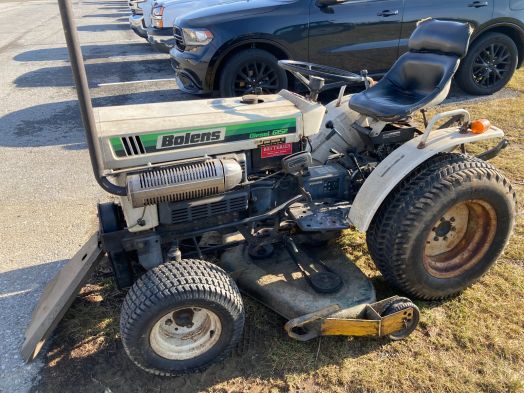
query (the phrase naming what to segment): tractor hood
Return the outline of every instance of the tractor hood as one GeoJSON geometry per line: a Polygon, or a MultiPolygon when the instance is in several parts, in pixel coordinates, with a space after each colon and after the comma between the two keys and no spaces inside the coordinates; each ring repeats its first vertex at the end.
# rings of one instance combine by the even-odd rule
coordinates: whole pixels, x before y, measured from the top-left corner
{"type": "Polygon", "coordinates": [[[297,2],[299,0],[238,0],[225,4],[219,4],[209,7],[202,8],[179,17],[175,21],[175,25],[181,27],[207,27],[226,22],[233,21],[239,21],[257,14],[265,14],[277,11],[282,6],[288,4],[297,2]]]}

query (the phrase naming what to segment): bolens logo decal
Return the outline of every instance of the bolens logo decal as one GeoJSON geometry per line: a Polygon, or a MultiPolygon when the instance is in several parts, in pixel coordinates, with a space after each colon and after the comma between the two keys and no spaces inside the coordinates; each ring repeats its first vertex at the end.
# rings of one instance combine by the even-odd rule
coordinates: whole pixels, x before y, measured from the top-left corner
{"type": "Polygon", "coordinates": [[[217,142],[225,140],[226,128],[222,127],[223,128],[218,128],[206,130],[191,131],[171,134],[165,134],[158,137],[156,147],[158,149],[175,148],[183,146],[193,145],[208,144],[212,142],[217,142]]]}

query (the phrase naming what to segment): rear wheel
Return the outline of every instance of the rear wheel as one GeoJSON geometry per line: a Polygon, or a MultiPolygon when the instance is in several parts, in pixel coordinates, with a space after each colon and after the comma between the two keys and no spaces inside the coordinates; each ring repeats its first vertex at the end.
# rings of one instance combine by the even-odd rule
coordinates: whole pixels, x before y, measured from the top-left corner
{"type": "Polygon", "coordinates": [[[478,159],[457,154],[442,154],[429,160],[403,181],[385,202],[374,219],[367,234],[368,247],[372,257],[387,281],[409,294],[424,299],[439,299],[454,295],[480,278],[498,258],[510,237],[516,208],[516,195],[508,181],[491,165],[478,159]]]}
{"type": "Polygon", "coordinates": [[[244,321],[244,311],[241,297],[234,281],[220,268],[208,262],[199,260],[183,260],[179,262],[169,262],[150,270],[137,280],[128,293],[123,304],[120,324],[123,344],[126,352],[136,365],[153,374],[169,376],[199,371],[227,356],[238,342],[242,333],[244,321]]]}
{"type": "Polygon", "coordinates": [[[476,95],[487,95],[495,93],[504,87],[509,81],[515,72],[518,60],[518,50],[513,40],[506,35],[499,33],[492,32],[484,35],[477,39],[471,46],[466,57],[462,62],[455,79],[459,86],[468,93],[476,95]]]}
{"type": "Polygon", "coordinates": [[[260,88],[263,94],[271,94],[276,93],[282,89],[287,87],[287,77],[286,73],[278,64],[278,59],[272,54],[266,51],[259,49],[246,49],[234,55],[227,62],[221,72],[220,79],[220,95],[223,97],[235,97],[255,93],[255,89],[260,88]]]}

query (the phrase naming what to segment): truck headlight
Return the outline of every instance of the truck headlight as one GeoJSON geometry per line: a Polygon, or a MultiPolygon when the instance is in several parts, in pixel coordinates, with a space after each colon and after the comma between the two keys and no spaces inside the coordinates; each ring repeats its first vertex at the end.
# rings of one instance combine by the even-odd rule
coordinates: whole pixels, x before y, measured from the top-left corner
{"type": "Polygon", "coordinates": [[[163,20],[164,6],[159,6],[161,7],[154,7],[152,11],[152,22],[154,27],[160,29],[164,28],[163,27],[163,20]]]}
{"type": "Polygon", "coordinates": [[[209,30],[205,29],[199,29],[183,28],[182,31],[183,32],[184,44],[188,46],[201,46],[209,44],[213,38],[213,34],[209,30]]]}

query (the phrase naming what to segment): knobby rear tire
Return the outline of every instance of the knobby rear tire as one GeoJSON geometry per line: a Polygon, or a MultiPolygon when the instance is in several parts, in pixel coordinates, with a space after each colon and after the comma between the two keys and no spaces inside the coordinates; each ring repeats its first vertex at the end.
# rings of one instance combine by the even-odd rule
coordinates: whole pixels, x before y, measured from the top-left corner
{"type": "MultiPolygon", "coordinates": [[[[367,234],[368,249],[377,267],[388,282],[409,295],[422,299],[441,299],[453,296],[479,279],[492,265],[502,253],[511,235],[516,211],[516,194],[508,180],[490,164],[474,157],[458,154],[444,153],[436,156],[424,163],[399,184],[382,205],[373,220],[367,234]],[[451,254],[450,261],[460,261],[461,253],[452,254],[453,249],[437,257],[427,257],[428,244],[433,240],[433,231],[438,230],[435,226],[435,222],[440,222],[448,210],[457,204],[468,203],[472,200],[485,204],[497,219],[493,224],[492,238],[488,248],[470,257],[479,259],[470,267],[466,260],[456,265],[456,271],[446,272],[446,256],[451,254]],[[435,258],[437,263],[432,262],[435,258]]],[[[442,241],[435,232],[435,239],[442,241]]],[[[448,228],[455,230],[452,223],[448,228]]],[[[467,226],[465,233],[470,233],[467,226]]]]}

